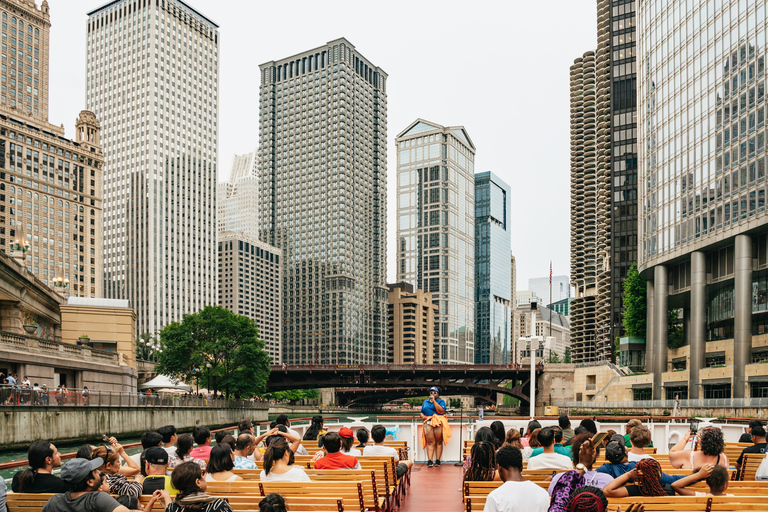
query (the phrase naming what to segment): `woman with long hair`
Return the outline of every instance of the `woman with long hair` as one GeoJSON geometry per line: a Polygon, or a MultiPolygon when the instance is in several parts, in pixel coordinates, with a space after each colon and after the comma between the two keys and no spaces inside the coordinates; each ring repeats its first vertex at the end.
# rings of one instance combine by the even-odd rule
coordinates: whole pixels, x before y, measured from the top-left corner
{"type": "Polygon", "coordinates": [[[226,501],[206,494],[207,484],[200,466],[191,461],[180,464],[172,471],[171,480],[173,487],[179,490],[174,502],[166,507],[165,512],[232,512],[232,509],[226,501]]]}
{"type": "Polygon", "coordinates": [[[228,444],[224,443],[214,447],[211,451],[210,459],[208,463],[207,472],[205,477],[206,481],[243,481],[242,477],[238,476],[233,472],[235,455],[231,448],[228,444]]]}
{"type": "Polygon", "coordinates": [[[475,443],[472,447],[469,459],[471,459],[470,465],[464,474],[463,481],[485,481],[500,480],[498,474],[495,454],[496,450],[494,442],[482,441],[475,443]]]}
{"type": "Polygon", "coordinates": [[[39,440],[32,443],[28,451],[28,467],[14,475],[11,488],[14,493],[61,493],[68,490],[66,485],[57,477],[52,474],[53,468],[61,465],[61,459],[56,447],[48,441],[39,440]]]}
{"type": "Polygon", "coordinates": [[[508,445],[517,448],[522,452],[523,448],[521,441],[521,435],[518,429],[513,428],[506,432],[505,440],[502,446],[508,445]]]}
{"type": "MultiPolygon", "coordinates": [[[[529,460],[535,448],[542,447],[538,439],[538,434],[541,428],[535,428],[530,434],[528,438],[528,445],[522,450],[522,454],[524,462],[529,460]]],[[[520,440],[523,442],[524,438],[520,440]]]]}
{"type": "Polygon", "coordinates": [[[660,480],[662,473],[660,464],[654,459],[642,459],[636,463],[635,468],[628,472],[623,474],[606,485],[603,489],[605,496],[609,498],[618,498],[632,496],[659,496],[676,495],[668,484],[662,484],[660,480]],[[634,484],[630,485],[626,485],[630,480],[634,480],[634,484]]]}
{"type": "Polygon", "coordinates": [[[206,470],[207,466],[206,462],[204,460],[192,457],[190,453],[194,447],[194,439],[192,435],[188,434],[182,434],[177,438],[175,455],[170,455],[169,460],[168,469],[171,470],[177,466],[185,462],[193,462],[199,465],[202,470],[206,470]]]}
{"type": "Polygon", "coordinates": [[[120,473],[121,464],[120,457],[133,465],[137,464],[125,453],[124,448],[118,443],[111,446],[104,445],[96,447],[92,452],[92,458],[101,458],[104,462],[99,471],[106,473],[106,482],[110,485],[110,494],[132,496],[138,498],[142,493],[143,485],[141,476],[137,475],[136,480],[129,482],[125,476],[120,473]]]}
{"type": "Polygon", "coordinates": [[[320,414],[312,417],[311,423],[309,427],[305,433],[303,440],[319,440],[317,439],[327,432],[323,429],[323,418],[320,414]]]}
{"type": "Polygon", "coordinates": [[[312,481],[301,467],[293,464],[292,457],[293,453],[284,438],[275,438],[268,446],[265,452],[263,460],[264,469],[260,472],[260,481],[276,481],[307,482],[312,481]]]}
{"type": "Polygon", "coordinates": [[[506,433],[504,425],[501,421],[496,420],[489,426],[495,437],[494,443],[496,446],[497,451],[502,445],[505,441],[506,433]]]}

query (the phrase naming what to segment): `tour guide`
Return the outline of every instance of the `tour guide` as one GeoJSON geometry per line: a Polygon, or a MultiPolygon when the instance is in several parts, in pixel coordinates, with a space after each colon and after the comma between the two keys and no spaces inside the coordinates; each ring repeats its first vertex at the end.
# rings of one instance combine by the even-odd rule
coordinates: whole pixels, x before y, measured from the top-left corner
{"type": "Polygon", "coordinates": [[[446,405],[444,400],[439,397],[439,391],[437,387],[430,387],[430,397],[423,402],[420,415],[423,420],[422,443],[422,447],[426,447],[428,458],[428,468],[433,466],[433,457],[436,447],[436,457],[434,463],[435,466],[441,466],[440,458],[443,450],[443,443],[446,444],[451,436],[451,430],[446,419],[445,414],[446,405]]]}

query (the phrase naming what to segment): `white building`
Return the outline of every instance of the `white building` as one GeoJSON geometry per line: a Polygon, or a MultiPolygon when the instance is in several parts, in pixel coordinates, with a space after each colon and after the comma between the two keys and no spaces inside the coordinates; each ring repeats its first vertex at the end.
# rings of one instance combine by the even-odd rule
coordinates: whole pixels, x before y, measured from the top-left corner
{"type": "Polygon", "coordinates": [[[518,308],[524,305],[530,304],[534,299],[539,305],[543,305],[543,298],[539,297],[531,290],[520,290],[516,292],[516,303],[518,308]]]}
{"type": "MultiPolygon", "coordinates": [[[[539,306],[536,314],[535,335],[543,340],[547,337],[554,337],[554,342],[550,349],[537,349],[537,359],[548,360],[556,354],[562,362],[565,356],[566,349],[570,349],[570,326],[568,318],[545,307],[539,306]]],[[[531,316],[530,304],[518,306],[518,312],[520,320],[518,330],[514,336],[513,363],[522,364],[527,364],[529,360],[528,343],[521,338],[530,337],[531,321],[531,316]]]]}
{"type": "Polygon", "coordinates": [[[547,305],[571,297],[571,287],[568,275],[552,276],[551,293],[551,301],[550,298],[550,277],[529,278],[528,282],[528,289],[530,290],[547,305]]]}
{"type": "Polygon", "coordinates": [[[180,0],[139,1],[115,0],[87,14],[86,105],[101,121],[101,141],[105,156],[104,177],[104,270],[105,294],[110,298],[129,299],[137,314],[137,332],[151,332],[217,301],[216,217],[219,45],[217,25],[180,0]]]}
{"type": "Polygon", "coordinates": [[[229,231],[242,233],[254,239],[258,239],[258,172],[256,151],[243,155],[236,155],[234,160],[230,177],[228,181],[218,183],[217,192],[217,223],[219,232],[229,231]]]}

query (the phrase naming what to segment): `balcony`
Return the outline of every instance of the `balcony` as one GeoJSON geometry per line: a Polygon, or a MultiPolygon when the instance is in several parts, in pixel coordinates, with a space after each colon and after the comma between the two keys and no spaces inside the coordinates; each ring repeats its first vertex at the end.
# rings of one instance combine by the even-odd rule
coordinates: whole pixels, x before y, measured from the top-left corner
{"type": "Polygon", "coordinates": [[[44,339],[26,335],[0,331],[0,345],[10,346],[17,350],[20,349],[29,353],[37,353],[71,358],[75,358],[88,361],[96,361],[104,363],[118,365],[119,361],[118,353],[109,351],[94,349],[87,346],[75,345],[52,340],[44,339]]]}

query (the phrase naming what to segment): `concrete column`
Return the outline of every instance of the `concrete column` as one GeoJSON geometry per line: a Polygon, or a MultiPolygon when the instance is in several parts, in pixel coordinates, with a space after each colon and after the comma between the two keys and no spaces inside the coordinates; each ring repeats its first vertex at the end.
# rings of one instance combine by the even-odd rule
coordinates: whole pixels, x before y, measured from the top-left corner
{"type": "Polygon", "coordinates": [[[646,281],[646,298],[647,302],[646,325],[646,341],[645,345],[646,357],[645,371],[649,373],[652,372],[654,357],[654,348],[653,341],[655,338],[654,326],[655,304],[654,282],[649,280],[650,281],[646,281]]]}
{"type": "Polygon", "coordinates": [[[689,399],[700,399],[699,391],[701,382],[700,377],[700,370],[705,367],[706,337],[706,327],[707,323],[706,310],[706,258],[704,253],[698,251],[691,253],[691,271],[690,314],[690,336],[689,340],[690,346],[689,399]]]}
{"type": "Polygon", "coordinates": [[[735,240],[734,283],[735,290],[734,295],[734,369],[732,385],[732,398],[745,398],[745,366],[749,364],[751,351],[752,283],[752,239],[746,235],[738,235],[735,240]]]}
{"type": "Polygon", "coordinates": [[[654,357],[652,365],[654,379],[653,383],[652,396],[653,400],[658,400],[663,399],[662,394],[662,373],[666,372],[667,362],[668,298],[668,276],[667,267],[663,265],[657,265],[654,269],[654,292],[655,297],[654,320],[654,357]]]}

